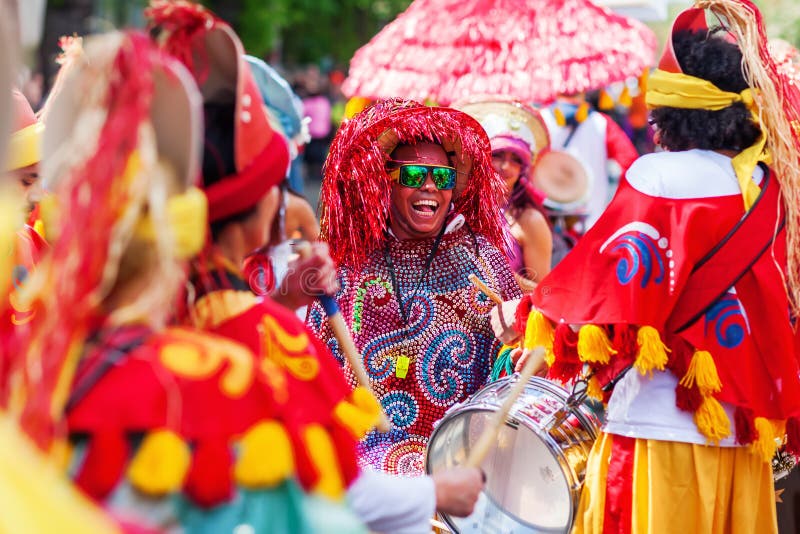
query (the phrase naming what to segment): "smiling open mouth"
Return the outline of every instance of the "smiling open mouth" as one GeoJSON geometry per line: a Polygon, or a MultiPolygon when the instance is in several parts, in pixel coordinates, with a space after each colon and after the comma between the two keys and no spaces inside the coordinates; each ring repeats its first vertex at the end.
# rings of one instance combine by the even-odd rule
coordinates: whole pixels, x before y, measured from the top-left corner
{"type": "Polygon", "coordinates": [[[434,200],[417,200],[412,205],[413,210],[419,215],[429,217],[434,215],[437,210],[439,206],[438,202],[434,200]]]}

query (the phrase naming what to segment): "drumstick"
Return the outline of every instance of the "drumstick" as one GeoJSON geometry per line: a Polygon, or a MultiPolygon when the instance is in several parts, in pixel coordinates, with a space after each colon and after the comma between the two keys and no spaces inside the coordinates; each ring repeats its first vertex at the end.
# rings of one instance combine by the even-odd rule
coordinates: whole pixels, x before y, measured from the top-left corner
{"type": "MultiPolygon", "coordinates": [[[[328,321],[341,350],[351,367],[359,384],[374,395],[369,378],[363,365],[362,359],[353,341],[352,337],[340,311],[336,301],[331,295],[321,295],[317,297],[328,317],[328,321]]],[[[378,431],[385,433],[391,430],[391,425],[382,407],[376,427],[378,431]]],[[[297,243],[296,249],[301,257],[307,257],[311,250],[310,244],[306,242],[297,243]]]]}
{"type": "Polygon", "coordinates": [[[502,298],[495,292],[490,288],[474,274],[470,274],[468,277],[471,282],[483,293],[498,306],[503,304],[502,298]]]}
{"type": "Polygon", "coordinates": [[[507,397],[497,412],[493,414],[488,426],[479,437],[472,449],[466,462],[467,467],[479,467],[496,441],[500,430],[505,421],[510,410],[524,389],[532,375],[544,359],[545,351],[541,346],[535,348],[529,355],[517,379],[507,397]]]}

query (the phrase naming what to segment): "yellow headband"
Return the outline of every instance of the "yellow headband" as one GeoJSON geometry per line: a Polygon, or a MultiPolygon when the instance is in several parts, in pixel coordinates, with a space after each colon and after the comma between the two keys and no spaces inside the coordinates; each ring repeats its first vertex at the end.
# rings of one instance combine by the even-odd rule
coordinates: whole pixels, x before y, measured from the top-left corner
{"type": "Polygon", "coordinates": [[[7,169],[12,170],[23,168],[40,161],[40,145],[41,139],[44,129],[44,124],[37,122],[13,133],[11,137],[8,150],[9,158],[7,169]]]}
{"type": "MultiPolygon", "coordinates": [[[[760,124],[758,111],[751,88],[746,89],[740,93],[723,91],[707,80],[680,73],[673,73],[657,69],[649,76],[646,97],[647,108],[669,107],[683,109],[700,109],[716,111],[726,108],[741,101],[751,113],[752,120],[756,125],[760,124]]],[[[745,149],[733,158],[732,162],[742,193],[746,210],[750,208],[760,193],[760,189],[752,180],[752,174],[758,162],[771,163],[770,155],[766,148],[766,138],[762,128],[762,133],[753,145],[745,149]]]]}
{"type": "MultiPolygon", "coordinates": [[[[204,192],[195,187],[191,187],[182,194],[173,196],[168,200],[167,211],[168,224],[172,232],[175,243],[175,255],[180,259],[189,259],[201,250],[205,242],[207,223],[207,200],[204,192]]],[[[140,221],[136,229],[136,236],[141,239],[155,240],[157,231],[150,217],[145,215],[140,221]]]]}

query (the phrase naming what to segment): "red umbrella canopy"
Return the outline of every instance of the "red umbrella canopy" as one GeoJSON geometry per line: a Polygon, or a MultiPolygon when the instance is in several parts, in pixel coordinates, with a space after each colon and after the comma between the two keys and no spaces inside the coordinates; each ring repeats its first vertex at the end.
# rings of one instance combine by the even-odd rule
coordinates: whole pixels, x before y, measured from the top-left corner
{"type": "Polygon", "coordinates": [[[548,103],[559,94],[572,94],[601,87],[637,75],[654,63],[657,41],[653,32],[640,22],[611,12],[586,0],[418,0],[354,54],[343,90],[346,95],[373,98],[401,97],[419,100],[432,99],[444,105],[476,95],[492,94],[530,102],[548,103]]]}

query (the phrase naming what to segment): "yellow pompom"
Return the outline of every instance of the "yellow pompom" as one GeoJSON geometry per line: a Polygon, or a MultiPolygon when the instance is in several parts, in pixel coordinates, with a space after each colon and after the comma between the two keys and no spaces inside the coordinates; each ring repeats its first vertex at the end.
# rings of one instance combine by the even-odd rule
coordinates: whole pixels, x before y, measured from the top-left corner
{"type": "Polygon", "coordinates": [[[331,438],[323,427],[317,424],[312,424],[305,427],[304,440],[312,460],[319,474],[319,479],[314,490],[331,499],[340,500],[344,494],[344,484],[335,448],[331,438]]]}
{"type": "Polygon", "coordinates": [[[652,376],[653,369],[661,370],[663,371],[668,360],[667,352],[671,352],[669,348],[663,343],[657,330],[650,326],[643,326],[638,329],[637,338],[639,348],[634,365],[641,375],[649,374],[652,376]]]}
{"type": "Polygon", "coordinates": [[[731,435],[730,421],[721,404],[713,397],[707,395],[694,415],[694,420],[698,429],[712,444],[716,444],[721,440],[731,435]]]}
{"type": "Polygon", "coordinates": [[[716,368],[713,358],[709,352],[705,351],[695,351],[686,374],[681,380],[680,384],[690,389],[695,383],[704,397],[720,391],[722,386],[716,368]]]}
{"type": "Polygon", "coordinates": [[[632,99],[628,88],[626,85],[623,89],[618,99],[619,104],[626,107],[630,107],[632,103],[632,99]]]}
{"type": "Polygon", "coordinates": [[[758,438],[752,443],[751,448],[754,454],[759,455],[766,462],[770,462],[775,454],[778,447],[781,443],[784,436],[785,430],[784,424],[774,422],[762,417],[756,417],[754,421],[755,428],[758,434],[758,438]]]}
{"type": "Polygon", "coordinates": [[[579,332],[577,349],[580,360],[586,362],[608,364],[610,360],[610,356],[618,352],[613,348],[605,331],[601,327],[594,325],[588,324],[582,326],[579,332]]]}
{"type": "Polygon", "coordinates": [[[612,110],[614,107],[614,101],[610,94],[606,91],[602,90],[599,97],[598,102],[598,109],[605,111],[612,110]]]}
{"type": "Polygon", "coordinates": [[[587,384],[587,388],[586,393],[588,397],[594,399],[598,401],[603,401],[604,395],[602,388],[599,381],[596,376],[592,376],[589,380],[587,384]]]}
{"type": "Polygon", "coordinates": [[[534,349],[541,346],[546,349],[552,349],[554,338],[554,330],[552,325],[548,319],[538,310],[533,309],[529,315],[526,323],[526,327],[524,339],[524,349],[534,349]]]}
{"type": "Polygon", "coordinates": [[[334,409],[334,416],[338,422],[350,430],[354,437],[358,440],[362,439],[367,433],[373,429],[381,417],[382,409],[376,398],[365,388],[359,386],[352,393],[349,401],[345,400],[339,402],[334,409]]]}
{"type": "Polygon", "coordinates": [[[556,124],[560,127],[566,126],[566,119],[563,113],[560,108],[554,106],[553,110],[553,114],[556,124]]]}
{"type": "Polygon", "coordinates": [[[146,436],[129,466],[127,474],[133,486],[144,493],[157,496],[177,491],[182,487],[184,479],[190,466],[191,454],[189,447],[177,434],[168,430],[159,430],[151,432],[146,436]]]}
{"type": "Polygon", "coordinates": [[[272,487],[282,482],[294,473],[294,457],[290,439],[284,427],[276,421],[262,421],[249,429],[240,441],[240,451],[234,469],[234,476],[238,483],[247,488],[257,488],[272,487]]]}

